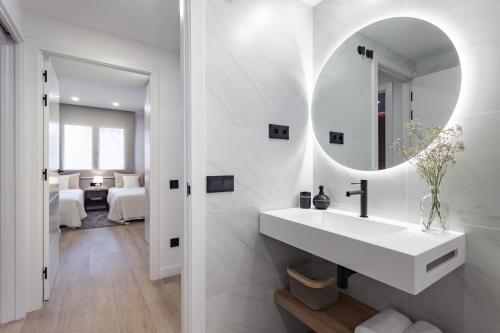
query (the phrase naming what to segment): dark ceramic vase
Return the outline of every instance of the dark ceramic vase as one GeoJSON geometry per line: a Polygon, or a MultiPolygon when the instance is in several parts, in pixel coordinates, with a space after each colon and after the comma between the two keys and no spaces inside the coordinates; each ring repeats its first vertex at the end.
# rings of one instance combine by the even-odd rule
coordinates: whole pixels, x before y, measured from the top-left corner
{"type": "Polygon", "coordinates": [[[324,186],[319,186],[319,194],[314,197],[313,202],[314,205],[316,209],[321,210],[325,210],[329,207],[330,203],[330,200],[328,196],[324,194],[324,186]]]}

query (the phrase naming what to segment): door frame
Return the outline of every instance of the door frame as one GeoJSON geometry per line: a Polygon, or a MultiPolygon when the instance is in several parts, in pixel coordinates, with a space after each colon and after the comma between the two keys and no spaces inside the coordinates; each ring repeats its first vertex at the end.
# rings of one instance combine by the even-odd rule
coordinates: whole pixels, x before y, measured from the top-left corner
{"type": "Polygon", "coordinates": [[[23,109],[23,37],[22,28],[19,24],[19,7],[6,5],[5,1],[0,0],[0,22],[9,33],[12,40],[13,57],[9,61],[8,68],[13,71],[13,81],[5,83],[9,88],[8,94],[9,98],[9,112],[5,113],[2,106],[2,115],[9,114],[9,126],[2,128],[1,133],[3,139],[0,143],[3,158],[4,153],[12,163],[2,163],[4,170],[0,176],[1,182],[7,185],[6,191],[12,195],[0,196],[0,211],[2,222],[0,226],[0,253],[7,254],[0,257],[0,324],[10,321],[23,318],[26,312],[26,297],[25,284],[26,278],[25,255],[25,226],[23,218],[23,209],[20,204],[21,194],[16,190],[23,184],[23,176],[19,170],[21,163],[20,149],[22,140],[20,129],[19,117],[23,109]]]}
{"type": "Polygon", "coordinates": [[[205,20],[206,0],[180,0],[181,26],[181,67],[182,73],[185,138],[185,179],[192,188],[191,195],[186,196],[185,205],[184,244],[182,275],[182,333],[206,333],[206,255],[205,251],[206,237],[205,210],[206,142],[206,83],[205,20]]]}
{"type": "MultiPolygon", "coordinates": [[[[158,180],[160,175],[160,142],[159,138],[160,128],[160,67],[137,64],[129,66],[104,61],[95,56],[83,55],[79,52],[66,47],[51,45],[46,45],[38,41],[32,41],[26,51],[26,83],[36,90],[36,95],[28,93],[28,95],[41,97],[43,90],[42,73],[44,65],[43,56],[56,56],[141,74],[149,76],[151,88],[150,93],[151,118],[150,133],[150,170],[149,181],[150,205],[150,233],[149,256],[149,273],[151,281],[161,278],[160,248],[160,184],[158,180]]],[[[40,174],[35,192],[21,201],[22,209],[36,210],[34,216],[39,221],[31,221],[30,232],[27,241],[27,266],[28,274],[27,289],[28,297],[27,312],[37,310],[42,307],[43,293],[43,281],[41,273],[44,267],[43,252],[43,207],[44,203],[43,188],[43,182],[40,174]],[[36,205],[31,204],[36,196],[36,205]],[[41,274],[37,274],[39,268],[41,274]]],[[[25,124],[34,130],[33,135],[37,138],[42,138],[43,132],[43,116],[41,99],[34,101],[28,101],[24,116],[28,117],[30,107],[39,111],[31,115],[30,119],[24,119],[25,124]]],[[[43,168],[43,140],[38,140],[36,151],[27,153],[38,153],[36,165],[25,165],[24,170],[32,175],[36,172],[40,172],[43,168]]],[[[26,185],[21,191],[23,196],[28,196],[27,191],[33,191],[33,185],[26,185]]]]}
{"type": "MultiPolygon", "coordinates": [[[[398,65],[380,57],[376,57],[374,64],[376,68],[376,79],[374,80],[374,84],[377,89],[378,94],[378,72],[381,71],[402,81],[408,81],[402,83],[402,115],[403,123],[401,124],[402,130],[403,146],[408,147],[408,140],[404,134],[405,130],[405,125],[410,119],[410,95],[411,87],[407,82],[412,80],[412,74],[406,71],[398,65]]],[[[391,86],[391,96],[392,100],[390,114],[391,121],[390,122],[390,132],[392,138],[395,132],[395,128],[393,120],[394,116],[393,108],[394,94],[394,90],[391,86]]],[[[387,157],[390,156],[391,160],[389,164],[394,166],[397,157],[388,145],[386,151],[386,163],[387,161],[387,157]]],[[[389,131],[386,130],[386,138],[387,138],[389,131]]],[[[376,133],[378,136],[378,127],[376,133]]],[[[385,142],[388,142],[392,144],[390,140],[385,142]]],[[[375,101],[375,108],[376,106],[376,99],[375,101]]]]}

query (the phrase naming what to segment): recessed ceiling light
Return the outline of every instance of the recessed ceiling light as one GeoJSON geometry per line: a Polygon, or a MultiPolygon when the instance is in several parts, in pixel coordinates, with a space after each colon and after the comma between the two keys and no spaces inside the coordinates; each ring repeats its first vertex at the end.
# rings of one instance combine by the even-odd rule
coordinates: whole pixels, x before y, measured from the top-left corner
{"type": "Polygon", "coordinates": [[[79,102],[80,98],[79,100],[79,97],[73,96],[75,97],[71,97],[71,100],[75,102],[79,102]]]}
{"type": "Polygon", "coordinates": [[[113,102],[112,104],[114,107],[118,107],[121,105],[117,102],[113,102]]]}

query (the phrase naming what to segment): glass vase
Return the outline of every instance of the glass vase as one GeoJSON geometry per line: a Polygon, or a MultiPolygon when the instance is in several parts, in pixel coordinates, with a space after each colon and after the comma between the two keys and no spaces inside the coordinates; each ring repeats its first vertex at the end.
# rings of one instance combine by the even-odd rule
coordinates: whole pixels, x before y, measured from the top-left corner
{"type": "Polygon", "coordinates": [[[448,227],[449,207],[448,201],[442,198],[440,188],[438,187],[430,187],[430,193],[426,195],[421,199],[420,206],[420,220],[422,228],[422,231],[427,232],[442,233],[446,231],[448,227]]]}

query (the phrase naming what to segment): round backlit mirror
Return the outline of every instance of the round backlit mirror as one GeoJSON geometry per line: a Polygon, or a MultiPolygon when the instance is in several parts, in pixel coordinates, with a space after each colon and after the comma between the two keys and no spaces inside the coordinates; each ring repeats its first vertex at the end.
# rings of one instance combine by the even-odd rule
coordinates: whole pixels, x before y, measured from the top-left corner
{"type": "Polygon", "coordinates": [[[406,124],[411,120],[418,121],[424,129],[434,126],[445,127],[453,112],[459,96],[461,84],[461,68],[458,54],[452,42],[443,31],[431,23],[418,19],[406,17],[398,17],[377,22],[366,27],[351,36],[333,53],[324,66],[316,83],[312,104],[312,118],[315,135],[325,152],[338,163],[350,168],[360,170],[379,170],[392,167],[406,161],[391,147],[396,138],[405,138],[406,124]]]}

